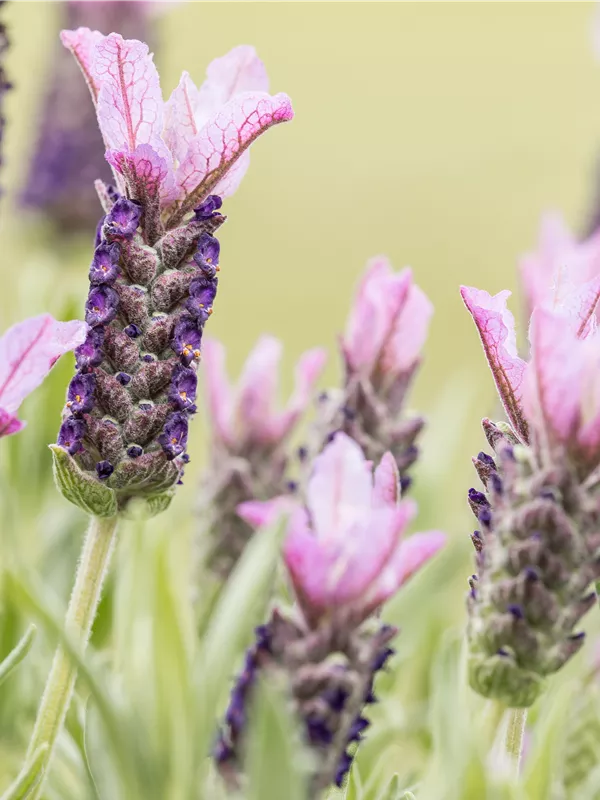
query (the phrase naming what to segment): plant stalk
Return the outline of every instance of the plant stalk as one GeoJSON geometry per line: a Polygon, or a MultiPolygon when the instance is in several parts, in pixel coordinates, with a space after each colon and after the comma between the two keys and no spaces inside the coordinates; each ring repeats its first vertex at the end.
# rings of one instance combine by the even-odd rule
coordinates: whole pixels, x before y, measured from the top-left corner
{"type": "MultiPolygon", "coordinates": [[[[102,587],[116,538],[117,516],[109,518],[92,517],[85,539],[65,620],[65,633],[77,643],[83,652],[87,646],[101,595],[102,587]]],[[[77,669],[60,645],[55,654],[42,698],[28,750],[26,761],[43,746],[48,745],[43,776],[48,775],[48,768],[56,741],[64,723],[75,685],[77,669]]],[[[38,800],[42,788],[43,778],[28,798],[28,800],[38,800]]]]}
{"type": "Polygon", "coordinates": [[[507,722],[505,742],[505,750],[507,755],[511,773],[513,778],[517,780],[519,776],[527,714],[527,708],[514,708],[507,711],[508,718],[507,722]]]}

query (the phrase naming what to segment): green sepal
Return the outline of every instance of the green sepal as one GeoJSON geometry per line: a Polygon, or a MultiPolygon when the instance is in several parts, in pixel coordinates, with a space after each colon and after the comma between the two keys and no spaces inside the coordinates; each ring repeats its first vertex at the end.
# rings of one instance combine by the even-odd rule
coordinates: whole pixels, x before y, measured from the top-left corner
{"type": "Polygon", "coordinates": [[[89,514],[98,517],[111,517],[117,514],[117,501],[115,492],[81,469],[67,451],[59,446],[53,444],[49,446],[53,456],[53,469],[56,486],[66,499],[89,514]]]}
{"type": "Polygon", "coordinates": [[[471,688],[485,697],[501,701],[509,708],[525,708],[532,705],[545,688],[545,680],[534,672],[519,667],[510,656],[498,655],[489,656],[473,653],[469,656],[468,663],[469,681],[471,688]]]}
{"type": "Polygon", "coordinates": [[[133,497],[122,507],[121,513],[124,518],[132,520],[146,520],[158,515],[168,508],[175,494],[175,486],[165,492],[145,497],[133,497]]]}

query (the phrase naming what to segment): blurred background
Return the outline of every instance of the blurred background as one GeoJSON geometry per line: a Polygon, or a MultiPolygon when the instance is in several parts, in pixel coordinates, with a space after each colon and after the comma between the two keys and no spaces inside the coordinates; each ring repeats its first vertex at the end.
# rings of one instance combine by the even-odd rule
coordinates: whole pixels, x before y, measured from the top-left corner
{"type": "MultiPolygon", "coordinates": [[[[574,231],[583,233],[593,210],[600,152],[600,67],[592,47],[593,3],[161,3],[131,3],[126,34],[146,33],[155,51],[165,97],[186,68],[199,83],[210,60],[240,43],[252,43],[268,67],[272,91],[285,91],[293,98],[296,120],[269,133],[252,149],[252,165],[239,191],[223,207],[229,221],[220,234],[223,266],[216,312],[208,329],[227,344],[231,372],[236,375],[254,340],[267,331],[284,341],[283,391],[291,389],[293,364],[303,350],[321,343],[332,350],[323,385],[337,384],[341,375],[335,340],[343,328],[356,282],[369,256],[385,252],[399,269],[408,264],[436,307],[425,358],[410,404],[431,420],[415,479],[421,507],[419,527],[446,528],[454,545],[438,567],[432,567],[393,614],[403,627],[406,651],[428,639],[419,661],[404,670],[401,692],[428,695],[423,674],[445,628],[464,625],[463,594],[472,567],[465,493],[475,480],[469,458],[484,446],[480,417],[500,415],[474,327],[457,294],[461,282],[490,290],[517,289],[511,306],[518,318],[521,304],[516,271],[519,255],[535,247],[541,213],[561,209],[574,231]]],[[[73,130],[83,129],[91,107],[74,64],[65,65],[58,87],[75,79],[76,95],[47,100],[60,27],[65,25],[66,3],[10,2],[2,9],[11,44],[4,63],[13,87],[5,100],[3,195],[0,207],[0,328],[46,309],[63,319],[82,316],[94,230],[92,186],[86,200],[63,197],[52,213],[31,200],[32,162],[38,147],[46,148],[44,115],[67,117],[73,130]]],[[[47,443],[54,438],[72,363],[67,357],[22,409],[29,427],[2,447],[2,562],[40,580],[40,591],[61,610],[66,601],[84,519],[52,490],[47,443]]],[[[28,732],[50,653],[40,644],[15,684],[0,689],[0,779],[5,783],[28,732]]],[[[193,457],[184,488],[169,512],[150,526],[156,541],[168,536],[176,566],[195,523],[192,516],[197,478],[206,459],[205,429],[199,418],[189,447],[193,457]]],[[[28,614],[7,593],[0,625],[2,650],[6,652],[22,630],[28,614]]],[[[77,3],[77,24],[101,27],[96,3],[77,3]]],[[[105,608],[94,636],[110,636],[110,609],[105,608]]],[[[65,788],[50,796],[70,797],[65,788]]]]}

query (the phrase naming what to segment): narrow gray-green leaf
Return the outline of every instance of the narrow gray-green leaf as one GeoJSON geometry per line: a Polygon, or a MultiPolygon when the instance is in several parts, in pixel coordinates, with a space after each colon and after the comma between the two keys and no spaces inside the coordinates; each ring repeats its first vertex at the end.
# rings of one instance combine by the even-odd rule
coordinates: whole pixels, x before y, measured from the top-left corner
{"type": "Polygon", "coordinates": [[[17,645],[0,664],[0,685],[7,679],[17,666],[22,662],[29,652],[32,646],[36,633],[36,629],[35,625],[31,624],[17,645]]]}
{"type": "Polygon", "coordinates": [[[401,788],[399,775],[396,772],[392,777],[388,784],[379,797],[378,800],[401,800],[401,798],[406,798],[408,800],[413,796],[411,792],[403,792],[401,788]]]}
{"type": "Polygon", "coordinates": [[[25,800],[35,786],[37,786],[43,775],[46,757],[49,747],[46,742],[36,750],[31,759],[25,766],[19,775],[2,796],[0,800],[25,800]]]}

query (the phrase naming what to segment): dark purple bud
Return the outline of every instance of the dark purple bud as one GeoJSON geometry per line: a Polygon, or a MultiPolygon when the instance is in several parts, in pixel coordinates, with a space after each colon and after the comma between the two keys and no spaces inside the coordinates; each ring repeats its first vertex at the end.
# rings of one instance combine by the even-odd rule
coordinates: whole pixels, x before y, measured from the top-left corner
{"type": "Polygon", "coordinates": [[[485,507],[481,509],[478,515],[478,520],[483,526],[490,527],[492,519],[492,516],[490,508],[485,507]]]}
{"type": "Polygon", "coordinates": [[[97,475],[100,480],[107,480],[114,471],[113,465],[109,461],[105,460],[97,463],[96,466],[96,471],[97,475]]]}
{"type": "Polygon", "coordinates": [[[305,721],[309,741],[313,744],[320,745],[326,745],[331,743],[333,739],[333,734],[324,720],[318,717],[308,717],[305,721]]]}
{"type": "Polygon", "coordinates": [[[129,384],[132,379],[132,376],[124,372],[118,372],[115,376],[116,379],[121,385],[126,386],[129,384]]]}
{"type": "Polygon", "coordinates": [[[162,434],[159,436],[158,441],[166,455],[169,461],[180,455],[184,452],[187,444],[188,426],[188,418],[183,412],[175,412],[168,417],[164,426],[162,434]]]}
{"type": "Polygon", "coordinates": [[[103,358],[102,345],[103,345],[105,332],[101,326],[88,330],[85,342],[75,349],[75,356],[76,364],[78,369],[84,369],[97,366],[102,362],[103,358]]]}
{"type": "Polygon", "coordinates": [[[493,490],[496,494],[502,494],[503,490],[503,484],[502,480],[497,472],[491,472],[490,475],[490,483],[493,490]]]}
{"type": "Polygon", "coordinates": [[[173,372],[173,376],[169,390],[168,395],[169,400],[176,405],[178,409],[182,411],[190,409],[194,404],[196,396],[197,380],[197,376],[194,370],[190,368],[178,365],[173,372]]]}
{"type": "Polygon", "coordinates": [[[212,312],[212,307],[217,291],[217,280],[201,276],[194,279],[189,287],[190,297],[185,306],[194,317],[204,322],[212,312]]]}
{"type": "Polygon", "coordinates": [[[197,249],[194,255],[194,260],[198,267],[209,277],[214,277],[215,273],[219,271],[218,264],[219,264],[220,244],[216,238],[203,231],[199,239],[197,249]]]}
{"type": "Polygon", "coordinates": [[[515,619],[520,620],[524,619],[524,615],[523,610],[521,606],[517,604],[510,604],[507,609],[508,612],[512,614],[515,619]]]}
{"type": "Polygon", "coordinates": [[[89,276],[90,283],[94,285],[109,284],[114,283],[119,274],[119,262],[120,248],[117,242],[111,243],[103,243],[98,246],[95,251],[92,263],[90,267],[89,276]]]}
{"type": "Polygon", "coordinates": [[[217,195],[209,195],[203,203],[194,210],[195,214],[195,219],[199,221],[205,220],[214,217],[222,205],[222,199],[217,195]]]}
{"type": "Polygon", "coordinates": [[[121,196],[115,203],[112,209],[106,217],[103,230],[105,235],[109,237],[124,238],[129,239],[133,237],[139,225],[141,214],[141,207],[136,203],[121,196]]]}
{"type": "Polygon", "coordinates": [[[383,668],[390,657],[395,653],[394,649],[389,647],[385,647],[377,654],[374,660],[372,667],[373,671],[375,672],[383,668]]]}
{"type": "Polygon", "coordinates": [[[94,373],[88,373],[86,374],[76,374],[69,384],[66,404],[72,413],[84,412],[88,412],[92,410],[94,403],[94,393],[96,382],[96,377],[94,373]]]}
{"type": "Polygon", "coordinates": [[[184,453],[181,457],[181,461],[185,464],[188,464],[190,461],[190,457],[188,453],[184,453]]]}
{"type": "Polygon", "coordinates": [[[132,445],[127,448],[127,455],[132,458],[139,458],[143,453],[143,448],[138,445],[132,445]]]}
{"type": "Polygon", "coordinates": [[[484,494],[480,492],[473,488],[470,488],[468,494],[469,502],[477,506],[485,507],[489,506],[489,502],[484,494]]]}
{"type": "Polygon", "coordinates": [[[298,448],[297,452],[297,456],[299,460],[299,461],[303,462],[307,459],[308,455],[308,449],[304,446],[302,446],[298,448]]]}
{"type": "Polygon", "coordinates": [[[360,716],[353,722],[348,737],[348,742],[360,741],[362,737],[362,733],[370,724],[368,720],[364,717],[360,716]]]}
{"type": "Polygon", "coordinates": [[[77,419],[72,417],[65,420],[62,424],[58,435],[57,444],[65,449],[72,455],[78,452],[82,447],[81,441],[86,433],[86,423],[81,419],[77,419]]]}
{"type": "Polygon", "coordinates": [[[142,334],[142,330],[138,325],[134,324],[130,324],[123,329],[123,332],[128,336],[133,339],[138,337],[142,334]]]}
{"type": "Polygon", "coordinates": [[[100,325],[106,325],[114,319],[117,313],[118,303],[118,295],[115,290],[107,286],[100,286],[92,289],[89,293],[85,308],[86,308],[85,321],[92,327],[100,325]]]}
{"type": "Polygon", "coordinates": [[[346,775],[350,768],[352,764],[352,757],[346,752],[344,752],[340,759],[335,779],[335,785],[341,788],[343,784],[346,775]]]}
{"type": "Polygon", "coordinates": [[[201,354],[200,349],[202,334],[201,329],[193,318],[189,316],[182,316],[177,323],[175,329],[171,346],[174,352],[179,355],[183,364],[187,367],[194,359],[199,360],[201,354]]]}
{"type": "Polygon", "coordinates": [[[496,465],[494,459],[483,451],[478,453],[477,459],[485,465],[490,468],[496,470],[496,465]]]}
{"type": "Polygon", "coordinates": [[[413,481],[412,477],[405,475],[400,475],[400,486],[401,494],[404,494],[411,486],[413,481]]]}

